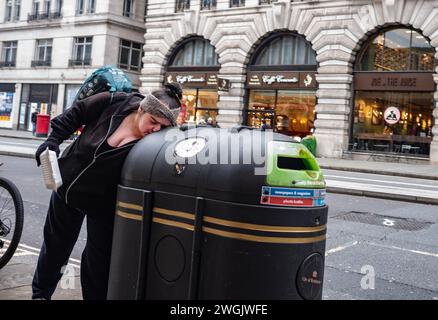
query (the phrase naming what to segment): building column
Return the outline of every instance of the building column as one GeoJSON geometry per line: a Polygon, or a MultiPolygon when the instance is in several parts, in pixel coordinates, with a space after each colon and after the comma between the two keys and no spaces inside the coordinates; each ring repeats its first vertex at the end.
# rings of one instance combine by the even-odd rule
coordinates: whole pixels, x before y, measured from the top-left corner
{"type": "MultiPolygon", "coordinates": [[[[432,128],[432,137],[433,135],[432,141],[430,147],[430,162],[433,164],[438,164],[438,88],[434,95],[434,104],[435,106],[433,110],[434,124],[432,128]]],[[[434,81],[438,84],[438,74],[436,73],[432,76],[434,77],[434,81]]],[[[438,66],[437,69],[438,71],[438,66]]]]}
{"type": "Polygon", "coordinates": [[[244,106],[243,101],[245,90],[245,82],[246,78],[244,74],[219,73],[218,77],[230,80],[230,88],[228,92],[219,91],[218,111],[217,122],[221,128],[229,128],[234,126],[241,125],[243,120],[243,110],[244,106]]]}
{"type": "Polygon", "coordinates": [[[12,127],[15,131],[16,130],[18,129],[19,121],[19,117],[21,100],[22,84],[20,83],[16,83],[15,86],[15,91],[13,101],[12,123],[12,127]]]}
{"type": "Polygon", "coordinates": [[[318,97],[316,108],[317,115],[315,123],[315,134],[317,141],[317,156],[323,157],[341,158],[344,150],[348,149],[349,135],[348,134],[350,125],[349,121],[352,103],[351,100],[352,93],[351,88],[353,77],[347,69],[345,73],[324,73],[323,68],[319,68],[316,77],[318,82],[317,99],[318,97]]]}

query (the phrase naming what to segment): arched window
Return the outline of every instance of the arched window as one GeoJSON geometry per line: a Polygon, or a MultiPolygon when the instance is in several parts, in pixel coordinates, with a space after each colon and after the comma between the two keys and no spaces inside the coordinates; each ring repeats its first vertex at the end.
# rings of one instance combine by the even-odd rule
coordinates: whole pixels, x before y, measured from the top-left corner
{"type": "Polygon", "coordinates": [[[266,45],[257,55],[253,65],[316,65],[316,54],[309,43],[302,37],[294,35],[283,35],[275,38],[266,45]]]}
{"type": "Polygon", "coordinates": [[[180,47],[173,60],[170,65],[175,67],[200,66],[218,66],[218,58],[215,52],[215,48],[211,45],[209,41],[204,39],[197,39],[186,42],[182,47],[180,47]]]}
{"type": "Polygon", "coordinates": [[[406,28],[399,28],[381,32],[372,38],[370,40],[359,56],[356,65],[356,71],[434,71],[435,67],[434,49],[430,44],[429,40],[416,31],[406,28]]]}

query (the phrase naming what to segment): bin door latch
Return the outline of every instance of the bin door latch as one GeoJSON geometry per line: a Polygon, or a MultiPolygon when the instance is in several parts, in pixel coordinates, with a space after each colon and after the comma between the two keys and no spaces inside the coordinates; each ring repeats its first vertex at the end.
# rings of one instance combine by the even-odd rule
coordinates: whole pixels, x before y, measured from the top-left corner
{"type": "Polygon", "coordinates": [[[178,174],[178,176],[182,174],[185,170],[186,169],[186,165],[177,163],[175,165],[175,172],[177,176],[178,174]]]}

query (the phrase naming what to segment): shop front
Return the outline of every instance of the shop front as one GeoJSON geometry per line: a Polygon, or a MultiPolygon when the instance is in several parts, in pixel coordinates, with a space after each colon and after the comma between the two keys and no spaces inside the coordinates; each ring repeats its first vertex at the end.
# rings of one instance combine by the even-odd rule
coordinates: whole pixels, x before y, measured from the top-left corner
{"type": "Polygon", "coordinates": [[[377,152],[390,153],[424,157],[429,156],[432,137],[434,98],[436,87],[433,77],[435,67],[434,50],[430,45],[429,41],[416,31],[405,28],[398,28],[385,31],[372,38],[359,56],[354,77],[354,111],[352,116],[351,145],[352,151],[377,152]]]}
{"type": "Polygon", "coordinates": [[[249,90],[249,102],[247,114],[247,125],[253,127],[258,128],[264,123],[269,127],[280,133],[295,136],[303,137],[313,133],[314,127],[316,96],[316,81],[314,72],[302,72],[282,73],[268,72],[264,73],[248,72],[247,87],[249,90]]]}
{"type": "Polygon", "coordinates": [[[248,67],[246,87],[247,93],[246,125],[257,128],[264,126],[277,132],[292,136],[303,137],[313,134],[314,128],[317,83],[315,78],[317,66],[315,53],[308,42],[301,36],[290,33],[274,34],[263,41],[255,52],[248,67]]]}
{"type": "Polygon", "coordinates": [[[32,131],[31,115],[35,110],[38,114],[50,115],[54,104],[56,104],[57,100],[58,89],[58,85],[54,84],[23,84],[21,98],[19,116],[18,129],[23,130],[32,131]]]}
{"type": "Polygon", "coordinates": [[[214,48],[207,39],[199,37],[190,37],[179,44],[171,54],[164,79],[164,83],[179,83],[183,89],[183,101],[184,105],[180,116],[182,122],[196,124],[200,125],[209,123],[216,126],[216,118],[218,114],[218,73],[219,69],[218,58],[214,48]]]}
{"type": "Polygon", "coordinates": [[[13,103],[15,92],[15,83],[0,83],[0,128],[12,128],[13,124],[13,103]]]}
{"type": "Polygon", "coordinates": [[[216,124],[216,118],[218,114],[217,104],[218,100],[218,80],[217,73],[209,73],[195,72],[193,73],[167,73],[165,79],[165,83],[169,83],[176,82],[182,85],[183,91],[184,110],[182,110],[182,117],[185,123],[201,125],[210,122],[214,125],[216,124]]]}

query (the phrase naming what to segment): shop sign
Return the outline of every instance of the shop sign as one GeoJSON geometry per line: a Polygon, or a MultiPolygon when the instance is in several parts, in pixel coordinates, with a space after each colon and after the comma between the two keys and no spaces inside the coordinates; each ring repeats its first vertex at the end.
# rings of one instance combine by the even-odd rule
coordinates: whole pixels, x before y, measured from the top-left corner
{"type": "Polygon", "coordinates": [[[435,83],[433,79],[432,73],[385,73],[381,72],[379,73],[359,73],[355,74],[354,81],[355,90],[380,91],[435,91],[435,83]]]}
{"type": "Polygon", "coordinates": [[[398,123],[401,117],[401,114],[399,109],[393,106],[391,106],[386,109],[384,113],[384,118],[385,122],[391,125],[394,124],[398,123]]]}
{"type": "Polygon", "coordinates": [[[221,78],[217,78],[218,90],[219,91],[221,91],[228,92],[231,86],[230,81],[227,79],[221,78]]]}
{"type": "Polygon", "coordinates": [[[247,86],[250,88],[268,88],[277,89],[300,88],[316,88],[317,84],[316,85],[315,73],[311,72],[280,72],[276,73],[272,72],[267,72],[263,73],[257,72],[249,72],[247,79],[247,86]]]}
{"type": "Polygon", "coordinates": [[[191,74],[185,73],[184,74],[178,73],[168,73],[165,77],[165,83],[172,83],[176,82],[180,84],[186,88],[200,88],[205,87],[218,88],[218,78],[216,74],[202,73],[189,73],[191,74]]]}

